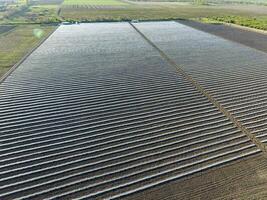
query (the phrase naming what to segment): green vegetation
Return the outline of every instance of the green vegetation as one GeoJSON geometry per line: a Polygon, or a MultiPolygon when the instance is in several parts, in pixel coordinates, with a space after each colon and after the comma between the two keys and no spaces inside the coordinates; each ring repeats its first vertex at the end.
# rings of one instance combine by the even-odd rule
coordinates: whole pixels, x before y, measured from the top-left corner
{"type": "Polygon", "coordinates": [[[195,20],[203,23],[212,24],[223,24],[223,22],[218,21],[214,19],[211,18],[213,17],[209,18],[203,17],[205,18],[197,18],[193,20],[195,20]]]}
{"type": "Polygon", "coordinates": [[[130,1],[140,2],[138,1],[153,2],[185,2],[198,4],[200,2],[201,4],[199,5],[208,4],[212,4],[210,5],[217,4],[215,5],[235,4],[250,5],[248,4],[261,5],[267,5],[267,0],[132,0],[130,1]]]}
{"type": "Polygon", "coordinates": [[[209,3],[220,4],[250,4],[263,5],[267,5],[267,0],[208,0],[209,3]]]}
{"type": "MultiPolygon", "coordinates": [[[[149,5],[140,4],[129,6],[122,9],[93,9],[82,7],[63,7],[61,10],[61,16],[64,20],[69,21],[116,21],[137,19],[140,20],[162,20],[184,18],[196,18],[220,16],[225,15],[241,15],[241,16],[250,14],[257,15],[256,11],[251,11],[232,9],[227,6],[219,6],[181,5],[169,5],[167,4],[163,6],[159,5],[149,5]]],[[[266,14],[267,12],[267,6],[266,8],[266,14]]]]}
{"type": "MultiPolygon", "coordinates": [[[[138,8],[130,7],[126,9],[99,10],[95,9],[90,10],[82,8],[63,8],[61,12],[61,16],[68,21],[74,20],[77,21],[117,21],[137,19],[140,20],[162,20],[182,18],[188,18],[200,15],[207,15],[208,11],[200,9],[193,9],[192,6],[189,10],[185,7],[164,9],[160,8],[138,8]]],[[[210,11],[214,14],[217,12],[210,11]]]]}
{"type": "Polygon", "coordinates": [[[0,76],[7,72],[10,67],[11,67],[17,62],[28,52],[35,46],[45,37],[55,29],[55,26],[30,25],[20,25],[22,26],[18,26],[10,31],[6,34],[0,34],[0,76]]]}
{"type": "MultiPolygon", "coordinates": [[[[267,15],[267,7],[263,6],[254,6],[254,7],[245,5],[241,6],[215,5],[207,5],[207,1],[208,2],[212,0],[184,0],[192,3],[190,4],[181,3],[175,2],[155,2],[133,1],[127,5],[122,7],[111,6],[111,5],[114,0],[101,0],[103,1],[95,0],[65,0],[60,10],[60,17],[65,21],[78,21],[82,22],[97,21],[116,21],[137,19],[140,20],[166,20],[182,18],[200,18],[228,16],[253,16],[267,15]],[[258,13],[258,8],[260,8],[262,12],[258,13]],[[71,3],[76,4],[71,6],[70,5],[71,3]],[[87,3],[87,6],[82,4],[87,3]],[[92,4],[99,4],[95,6],[92,4]],[[112,7],[109,9],[108,5],[112,7]],[[70,4],[67,7],[66,4],[70,4]],[[101,7],[106,6],[108,7],[101,7]]],[[[169,0],[172,1],[181,1],[179,0],[169,0]]]]}
{"type": "Polygon", "coordinates": [[[61,21],[60,17],[58,16],[60,7],[60,3],[64,0],[19,0],[18,3],[5,3],[4,8],[0,9],[0,24],[18,24],[25,23],[57,23],[61,21]],[[46,4],[49,3],[51,4],[46,4]]]}
{"type": "Polygon", "coordinates": [[[126,5],[128,4],[119,0],[64,0],[63,6],[64,5],[94,5],[111,6],[117,6],[126,5]]]}
{"type": "Polygon", "coordinates": [[[51,23],[60,22],[61,20],[59,16],[58,17],[58,12],[59,6],[57,5],[34,5],[30,6],[23,6],[20,8],[24,8],[19,11],[18,10],[12,14],[4,15],[0,23],[3,24],[12,24],[17,23],[15,24],[22,23],[51,23]]]}
{"type": "Polygon", "coordinates": [[[24,13],[28,8],[26,5],[27,4],[23,4],[11,5],[7,4],[1,7],[0,16],[0,20],[14,18],[12,17],[18,16],[24,13]]]}
{"type": "MultiPolygon", "coordinates": [[[[223,21],[228,16],[239,16],[244,17],[248,16],[255,20],[251,23],[250,27],[255,27],[260,28],[264,26],[258,25],[263,23],[266,19],[261,16],[267,16],[267,7],[263,6],[255,6],[253,7],[245,5],[241,6],[213,5],[205,5],[211,1],[218,1],[220,0],[182,0],[185,1],[191,1],[193,4],[185,4],[174,2],[161,2],[157,3],[153,2],[150,3],[141,1],[131,1],[131,3],[126,3],[126,1],[118,0],[38,0],[31,0],[30,6],[26,6],[26,0],[21,0],[18,6],[9,5],[14,10],[9,14],[0,11],[1,24],[6,24],[49,23],[58,23],[62,21],[78,21],[82,22],[95,21],[116,21],[137,19],[142,20],[163,20],[183,18],[209,18],[213,20],[218,20],[223,21]],[[261,21],[255,26],[254,26],[259,20],[261,21]]],[[[244,20],[232,20],[233,23],[244,24],[245,26],[244,20]]],[[[172,1],[181,1],[179,0],[169,0],[172,1]]]]}
{"type": "Polygon", "coordinates": [[[217,21],[218,22],[222,22],[231,23],[243,26],[254,28],[258,29],[267,30],[267,17],[254,17],[236,16],[221,16],[217,17],[213,16],[215,17],[210,17],[209,20],[217,21]]]}

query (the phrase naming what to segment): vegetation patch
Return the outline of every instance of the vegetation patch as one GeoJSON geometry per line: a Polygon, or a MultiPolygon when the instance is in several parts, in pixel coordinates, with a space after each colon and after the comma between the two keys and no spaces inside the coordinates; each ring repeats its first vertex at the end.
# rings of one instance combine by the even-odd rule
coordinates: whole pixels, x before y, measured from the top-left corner
{"type": "Polygon", "coordinates": [[[118,6],[127,5],[127,3],[117,0],[64,0],[63,5],[94,5],[111,6],[118,6]]]}
{"type": "Polygon", "coordinates": [[[32,4],[41,5],[58,5],[62,3],[63,3],[64,0],[35,0],[31,2],[32,4]]]}
{"type": "Polygon", "coordinates": [[[22,26],[18,26],[12,31],[7,34],[2,36],[0,34],[0,76],[2,76],[11,67],[16,63],[28,52],[35,46],[45,37],[55,29],[55,26],[51,26],[31,25],[20,25],[22,26]],[[42,32],[42,34],[39,33],[42,32]]]}
{"type": "Polygon", "coordinates": [[[217,16],[219,17],[214,16],[209,18],[211,20],[215,20],[219,22],[222,22],[231,23],[243,26],[259,29],[263,30],[267,30],[267,17],[255,17],[237,16],[217,16]]]}
{"type": "Polygon", "coordinates": [[[165,7],[155,6],[156,7],[138,5],[140,6],[133,5],[122,9],[97,9],[89,11],[83,7],[62,7],[61,12],[61,16],[67,21],[78,21],[82,22],[93,21],[117,21],[137,19],[140,20],[164,20],[196,18],[198,17],[202,18],[205,17],[222,16],[222,14],[229,15],[243,14],[243,12],[223,7],[217,6],[210,6],[190,5],[168,6],[165,7]]]}
{"type": "Polygon", "coordinates": [[[2,24],[8,24],[27,23],[56,23],[61,21],[60,17],[58,16],[58,12],[59,6],[57,5],[32,5],[34,6],[29,6],[25,11],[19,14],[17,13],[11,16],[7,17],[2,20],[1,21],[2,24]]]}
{"type": "Polygon", "coordinates": [[[130,0],[132,1],[141,2],[139,1],[152,2],[186,2],[190,3],[199,4],[199,3],[203,5],[204,4],[213,4],[217,5],[226,4],[238,4],[247,5],[251,4],[260,5],[267,5],[267,0],[130,0]]]}

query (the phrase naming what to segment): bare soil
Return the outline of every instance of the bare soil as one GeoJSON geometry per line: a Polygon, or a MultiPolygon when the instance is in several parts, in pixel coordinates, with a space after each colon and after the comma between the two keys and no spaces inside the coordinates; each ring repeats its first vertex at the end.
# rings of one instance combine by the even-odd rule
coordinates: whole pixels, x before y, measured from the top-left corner
{"type": "Polygon", "coordinates": [[[238,199],[251,199],[255,200],[262,199],[267,199],[267,158],[260,154],[256,155],[233,163],[229,165],[204,172],[203,173],[199,173],[193,176],[163,185],[153,189],[147,190],[127,198],[128,200],[132,199],[136,200],[140,199],[153,200],[159,199],[170,200],[178,199],[189,200],[219,200],[223,199],[227,200],[238,199]]]}

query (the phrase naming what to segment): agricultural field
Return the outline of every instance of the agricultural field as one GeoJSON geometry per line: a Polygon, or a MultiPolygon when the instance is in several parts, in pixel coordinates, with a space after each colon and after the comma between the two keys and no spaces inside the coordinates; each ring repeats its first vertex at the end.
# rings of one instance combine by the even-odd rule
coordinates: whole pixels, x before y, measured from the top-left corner
{"type": "Polygon", "coordinates": [[[200,22],[193,20],[178,20],[180,24],[181,23],[199,30],[213,34],[226,39],[229,40],[236,42],[267,53],[267,45],[266,34],[262,34],[261,32],[251,31],[245,30],[240,28],[236,28],[236,27],[232,25],[228,25],[221,23],[217,21],[213,21],[209,19],[207,19],[208,21],[205,20],[205,23],[200,22]]]}
{"type": "Polygon", "coordinates": [[[233,200],[262,200],[266,199],[267,193],[266,189],[267,181],[267,168],[266,157],[262,154],[252,158],[244,159],[239,161],[235,164],[213,169],[206,173],[198,174],[189,178],[186,178],[171,182],[167,184],[144,191],[125,198],[125,200],[146,200],[164,199],[173,200],[181,199],[194,200],[212,200],[216,199],[233,200]]]}
{"type": "Polygon", "coordinates": [[[116,6],[127,5],[127,3],[120,0],[64,0],[63,5],[94,5],[111,6],[116,6]]]}
{"type": "Polygon", "coordinates": [[[145,43],[139,33],[127,23],[103,23],[101,24],[86,24],[61,26],[54,34],[8,77],[0,87],[6,91],[1,99],[0,104],[4,114],[0,113],[0,119],[8,122],[1,130],[2,135],[1,139],[5,139],[0,156],[2,163],[0,167],[2,175],[0,193],[1,199],[10,199],[26,197],[40,199],[48,198],[71,199],[79,198],[96,199],[108,199],[116,196],[120,197],[163,183],[199,172],[237,159],[255,155],[261,151],[204,96],[172,68],[165,61],[149,43],[145,43]],[[46,174],[47,178],[41,178],[42,174],[46,174]]]}
{"type": "Polygon", "coordinates": [[[207,3],[216,4],[250,4],[263,5],[267,5],[267,0],[206,0],[207,3]]]}
{"type": "Polygon", "coordinates": [[[228,3],[220,4],[198,5],[193,2],[186,1],[184,2],[175,1],[171,2],[161,1],[156,2],[142,1],[103,0],[81,0],[77,1],[71,0],[51,0],[47,1],[41,0],[36,0],[29,6],[25,6],[25,1],[21,1],[19,5],[13,7],[8,13],[0,11],[1,24],[40,23],[58,23],[64,21],[77,21],[81,22],[104,21],[118,21],[138,19],[139,20],[164,20],[177,19],[210,18],[210,20],[216,20],[224,22],[230,22],[241,25],[261,29],[266,29],[267,13],[267,7],[258,5],[248,5],[234,4],[232,5],[228,3]]]}
{"type": "MultiPolygon", "coordinates": [[[[35,46],[45,37],[55,29],[55,27],[51,26],[29,25],[21,25],[16,27],[12,27],[12,30],[7,33],[0,34],[0,76],[1,76],[6,72],[17,62],[28,52],[35,46]]],[[[0,27],[0,32],[1,30],[1,25],[0,27]]]]}
{"type": "Polygon", "coordinates": [[[7,19],[14,18],[12,17],[18,16],[22,14],[26,11],[27,11],[28,7],[27,8],[26,4],[20,3],[18,4],[7,4],[7,5],[2,7],[0,11],[0,22],[1,24],[2,20],[7,19]]]}
{"type": "Polygon", "coordinates": [[[73,0],[64,0],[64,1],[61,7],[61,10],[71,10],[76,9],[85,11],[94,10],[105,10],[122,9],[129,5],[129,4],[123,1],[117,0],[100,0],[102,1],[96,0],[77,0],[79,1],[73,0]]]}
{"type": "Polygon", "coordinates": [[[267,128],[266,119],[267,111],[265,106],[260,103],[266,98],[265,90],[267,86],[265,74],[267,58],[265,53],[243,45],[233,43],[227,40],[212,35],[206,41],[207,33],[196,30],[190,27],[180,25],[176,25],[169,37],[164,37],[165,31],[172,23],[177,24],[176,22],[160,22],[156,26],[152,23],[136,25],[148,38],[152,38],[152,42],[165,52],[174,61],[188,74],[195,80],[202,83],[204,88],[212,96],[231,114],[243,124],[244,128],[249,132],[261,143],[267,143],[267,137],[266,132],[267,128]],[[184,59],[188,52],[190,52],[190,57],[184,59]],[[189,40],[186,38],[192,38],[189,40]]]}
{"type": "Polygon", "coordinates": [[[60,15],[63,20],[70,21],[117,21],[137,19],[140,20],[164,20],[184,18],[186,19],[191,18],[205,18],[209,17],[213,19],[217,17],[221,20],[223,19],[227,20],[229,19],[225,19],[230,16],[241,19],[246,19],[244,20],[230,20],[234,23],[242,25],[248,25],[251,27],[256,27],[262,29],[264,25],[262,24],[266,23],[267,7],[263,6],[251,5],[198,5],[175,2],[151,2],[153,3],[145,2],[130,2],[129,5],[121,7],[117,7],[105,5],[82,5],[62,6],[60,15]],[[247,21],[249,23],[244,23],[247,21]]]}
{"type": "Polygon", "coordinates": [[[35,1],[31,3],[34,5],[58,5],[62,4],[64,0],[35,0],[35,1]]]}
{"type": "Polygon", "coordinates": [[[33,5],[29,7],[28,7],[24,10],[22,12],[11,15],[7,16],[9,17],[4,17],[3,20],[0,21],[0,24],[16,24],[39,23],[59,23],[61,20],[59,16],[58,15],[59,5],[33,5]]]}
{"type": "MultiPolygon", "coordinates": [[[[187,19],[199,19],[197,20],[207,19],[207,21],[222,22],[228,22],[250,27],[266,30],[267,28],[267,7],[263,6],[253,5],[195,5],[191,2],[149,2],[113,0],[81,0],[77,1],[71,0],[48,0],[50,1],[40,0],[32,1],[31,5],[26,5],[26,0],[20,0],[18,4],[9,4],[6,9],[0,11],[0,24],[5,25],[19,26],[23,24],[57,24],[63,21],[68,21],[73,22],[77,21],[82,22],[109,21],[129,21],[134,19],[143,20],[164,20],[187,19]]],[[[10,66],[11,62],[7,61],[6,66],[10,66]]],[[[2,42],[5,37],[2,37],[2,42]]],[[[14,60],[17,61],[18,57],[14,60]]],[[[18,54],[22,56],[24,54],[18,54]]]]}
{"type": "Polygon", "coordinates": [[[258,17],[254,17],[238,16],[233,16],[229,15],[231,16],[214,16],[207,18],[209,19],[218,22],[222,22],[235,24],[247,27],[249,27],[263,30],[267,30],[267,16],[258,17]]]}
{"type": "Polygon", "coordinates": [[[261,198],[266,195],[267,171],[267,162],[265,158],[267,151],[266,95],[267,81],[266,53],[248,47],[195,29],[175,21],[160,21],[162,22],[116,23],[86,23],[67,25],[62,25],[0,84],[0,133],[0,165],[1,176],[0,183],[0,199],[111,199],[128,198],[162,200],[170,195],[175,199],[218,199],[226,196],[232,199],[242,197],[261,198]]]}
{"type": "MultiPolygon", "coordinates": [[[[236,7],[232,8],[231,6],[206,6],[184,5],[175,5],[169,4],[163,5],[159,5],[136,4],[127,7],[123,9],[90,9],[89,13],[89,10],[83,7],[63,7],[61,10],[61,17],[68,21],[74,20],[79,21],[116,21],[137,19],[142,20],[168,20],[166,19],[192,18],[229,16],[252,16],[265,15],[262,13],[259,14],[255,8],[251,9],[247,8],[246,6],[238,8],[236,7]]],[[[264,11],[267,14],[267,6],[264,11]]]]}
{"type": "Polygon", "coordinates": [[[31,1],[31,3],[26,5],[26,1],[21,1],[17,4],[8,4],[8,5],[4,10],[0,11],[0,18],[1,16],[0,24],[12,24],[43,23],[57,23],[61,21],[60,17],[58,16],[60,7],[60,4],[64,1],[55,0],[52,0],[48,1],[31,1]]]}
{"type": "Polygon", "coordinates": [[[57,30],[0,83],[0,186],[0,199],[108,199],[115,198],[157,200],[168,198],[172,199],[209,200],[226,198],[233,199],[266,199],[267,169],[267,103],[267,42],[266,35],[238,30],[221,25],[225,22],[258,29],[267,30],[267,11],[266,0],[244,0],[241,5],[240,0],[169,0],[144,1],[124,0],[36,0],[27,5],[25,0],[20,0],[18,4],[9,4],[0,7],[0,77],[51,33],[57,30]],[[56,26],[63,21],[76,22],[106,22],[104,23],[80,23],[56,26]],[[134,19],[149,21],[134,23],[128,22],[112,23],[106,21],[130,21],[134,19]],[[204,24],[183,19],[191,19],[208,23],[204,24]]]}
{"type": "Polygon", "coordinates": [[[238,4],[238,5],[242,4],[253,5],[251,4],[258,5],[267,5],[267,0],[203,0],[199,1],[195,0],[131,0],[129,1],[138,2],[187,2],[193,4],[197,4],[195,3],[200,2],[204,4],[214,5],[229,4],[238,4]]]}
{"type": "Polygon", "coordinates": [[[9,25],[2,25],[4,26],[0,26],[0,35],[5,33],[13,29],[14,27],[15,29],[15,26],[9,25]]]}

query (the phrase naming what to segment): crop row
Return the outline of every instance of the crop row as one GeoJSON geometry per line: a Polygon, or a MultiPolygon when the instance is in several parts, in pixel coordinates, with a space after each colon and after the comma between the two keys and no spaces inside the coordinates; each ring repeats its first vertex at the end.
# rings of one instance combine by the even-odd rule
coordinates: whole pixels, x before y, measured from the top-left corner
{"type": "Polygon", "coordinates": [[[267,87],[266,74],[267,70],[266,63],[266,54],[255,49],[231,42],[221,38],[185,26],[175,22],[162,22],[160,26],[158,23],[156,29],[154,23],[137,25],[155,44],[165,52],[189,75],[194,79],[227,110],[238,120],[252,133],[256,135],[262,142],[266,141],[267,120],[266,122],[267,110],[266,104],[267,98],[265,91],[267,87]],[[173,40],[163,39],[166,27],[171,27],[169,36],[173,40]],[[190,52],[190,56],[185,56],[186,52],[190,52]],[[184,34],[185,32],[190,34],[184,34]]]}
{"type": "Polygon", "coordinates": [[[219,111],[187,81],[178,74],[160,56],[128,23],[98,23],[67,26],[62,26],[15,71],[0,86],[0,127],[0,197],[4,199],[58,199],[83,198],[88,199],[121,197],[173,180],[181,178],[260,152],[258,148],[219,111]]]}
{"type": "Polygon", "coordinates": [[[69,10],[67,9],[73,10],[71,9],[86,10],[105,10],[116,9],[120,8],[121,9],[125,7],[126,6],[118,6],[102,5],[65,5],[61,6],[63,8],[61,9],[66,9],[69,10]]]}

